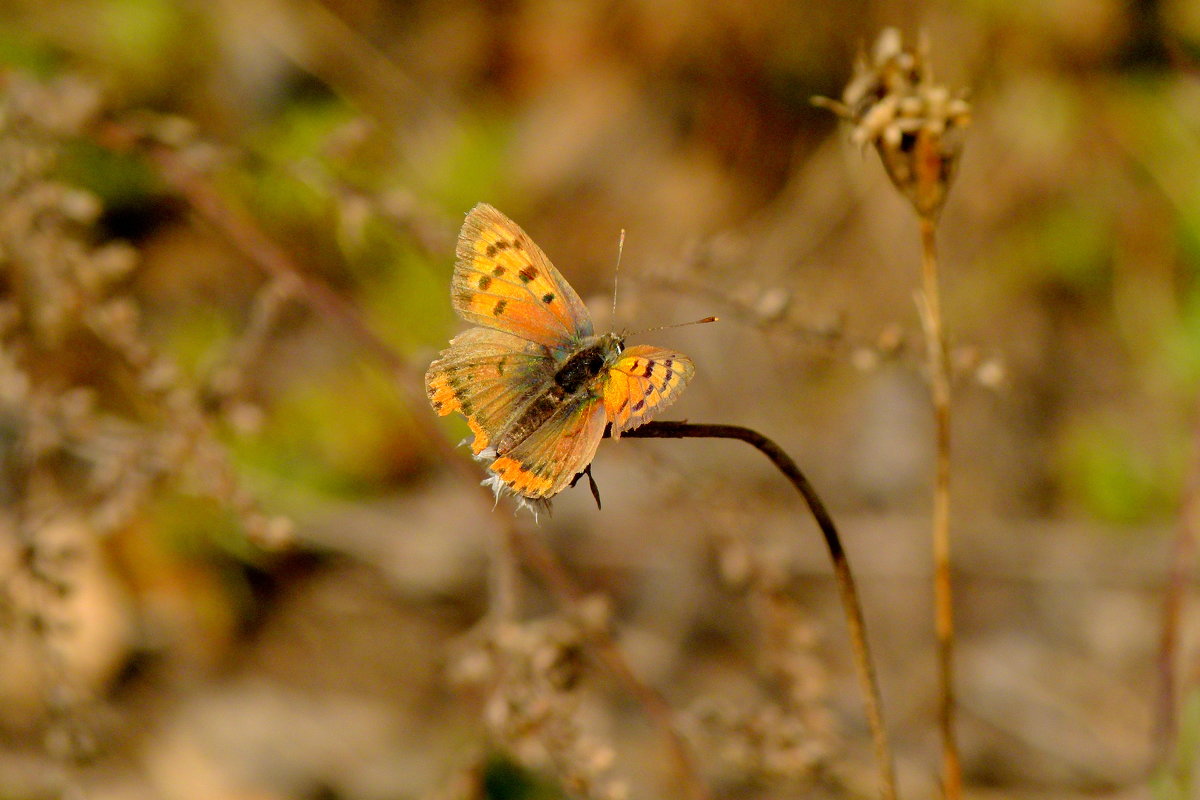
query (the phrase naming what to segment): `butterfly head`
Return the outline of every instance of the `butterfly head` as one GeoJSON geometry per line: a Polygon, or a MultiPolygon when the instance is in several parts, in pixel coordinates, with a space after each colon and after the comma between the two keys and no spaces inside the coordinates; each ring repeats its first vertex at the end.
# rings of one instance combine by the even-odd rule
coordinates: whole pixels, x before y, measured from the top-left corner
{"type": "Polygon", "coordinates": [[[624,348],[624,337],[615,332],[586,338],[580,347],[563,363],[554,376],[555,383],[567,393],[574,393],[595,380],[619,359],[624,348]]]}
{"type": "Polygon", "coordinates": [[[622,333],[611,332],[598,337],[597,343],[607,359],[620,355],[625,348],[625,335],[622,333]]]}

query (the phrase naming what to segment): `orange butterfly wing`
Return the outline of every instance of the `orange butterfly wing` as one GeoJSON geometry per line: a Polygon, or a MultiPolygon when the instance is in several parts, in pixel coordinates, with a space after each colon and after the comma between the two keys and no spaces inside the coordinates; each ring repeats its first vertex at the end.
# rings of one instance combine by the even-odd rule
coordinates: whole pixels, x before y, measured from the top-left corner
{"type": "Polygon", "coordinates": [[[454,308],[464,319],[475,324],[507,332],[522,338],[557,349],[561,354],[593,332],[591,318],[584,304],[543,252],[519,226],[492,206],[480,203],[468,213],[458,238],[456,264],[452,281],[452,297],[454,308]]]}
{"type": "Polygon", "coordinates": [[[531,498],[549,498],[565,488],[593,460],[608,420],[602,397],[585,395],[565,403],[544,423],[511,451],[496,458],[488,468],[516,493],[531,498]]]}
{"type": "Polygon", "coordinates": [[[649,345],[638,345],[625,349],[620,358],[610,369],[604,391],[604,404],[607,417],[612,424],[611,435],[617,439],[622,432],[636,427],[648,421],[674,401],[695,372],[694,361],[681,353],[649,345]]]}
{"type": "Polygon", "coordinates": [[[426,390],[431,403],[439,415],[461,412],[475,435],[471,450],[477,454],[495,440],[532,395],[554,377],[555,363],[543,347],[502,331],[476,327],[468,330],[453,339],[448,347],[430,366],[426,374],[426,390]]]}

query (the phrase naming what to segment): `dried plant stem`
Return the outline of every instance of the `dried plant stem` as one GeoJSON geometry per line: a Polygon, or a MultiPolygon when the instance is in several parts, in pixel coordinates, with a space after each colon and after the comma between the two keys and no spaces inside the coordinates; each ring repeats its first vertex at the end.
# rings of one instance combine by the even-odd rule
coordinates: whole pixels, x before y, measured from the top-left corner
{"type": "Polygon", "coordinates": [[[822,533],[830,555],[850,635],[856,668],[876,757],[882,798],[893,800],[897,796],[892,756],[883,717],[881,696],[871,657],[862,610],[849,562],[835,525],[819,496],[792,458],[774,442],[756,431],[741,426],[696,424],[666,421],[653,421],[621,435],[630,438],[723,438],[743,441],[761,451],[793,485],[806,502],[822,533]]]}
{"type": "Polygon", "coordinates": [[[1177,710],[1178,698],[1187,694],[1179,685],[1178,672],[1179,629],[1182,619],[1189,577],[1195,571],[1197,540],[1200,536],[1200,406],[1197,406],[1192,445],[1192,455],[1183,495],[1179,519],[1170,557],[1169,576],[1164,598],[1161,640],[1158,661],[1160,684],[1156,723],[1156,751],[1162,763],[1169,763],[1175,750],[1178,733],[1177,710]]]}
{"type": "Polygon", "coordinates": [[[955,733],[954,642],[953,597],[951,576],[950,509],[951,400],[949,372],[946,357],[946,336],[941,311],[934,218],[923,214],[920,218],[922,258],[923,297],[921,318],[927,346],[928,367],[935,421],[936,463],[933,502],[932,544],[934,568],[934,590],[939,692],[940,696],[939,723],[943,753],[943,791],[947,800],[958,800],[962,794],[962,774],[955,733]]]}

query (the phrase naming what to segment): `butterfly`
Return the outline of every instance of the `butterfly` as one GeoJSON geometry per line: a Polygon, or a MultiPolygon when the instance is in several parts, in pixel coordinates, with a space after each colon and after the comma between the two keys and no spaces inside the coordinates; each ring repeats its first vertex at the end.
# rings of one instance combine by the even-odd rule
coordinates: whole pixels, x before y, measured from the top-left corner
{"type": "Polygon", "coordinates": [[[428,397],[437,414],[462,413],[473,435],[472,451],[493,473],[485,482],[498,494],[509,492],[528,505],[542,504],[571,484],[589,466],[609,424],[613,438],[644,423],[675,400],[696,371],[692,360],[679,352],[648,345],[625,346],[624,336],[616,333],[595,334],[588,309],[543,252],[521,228],[494,207],[480,203],[468,213],[458,237],[451,295],[455,311],[475,326],[456,336],[428,369],[425,379],[428,397]]]}

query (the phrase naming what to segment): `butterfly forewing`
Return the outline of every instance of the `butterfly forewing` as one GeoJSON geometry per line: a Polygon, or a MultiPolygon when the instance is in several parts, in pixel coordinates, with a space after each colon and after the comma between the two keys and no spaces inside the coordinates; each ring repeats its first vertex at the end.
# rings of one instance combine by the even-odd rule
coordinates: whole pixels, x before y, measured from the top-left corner
{"type": "Polygon", "coordinates": [[[495,440],[517,411],[526,404],[531,394],[554,377],[554,363],[543,347],[505,332],[476,327],[461,333],[430,367],[426,375],[427,394],[437,413],[443,416],[457,410],[465,416],[475,436],[471,449],[477,454],[495,440]]]}
{"type": "Polygon", "coordinates": [[[489,204],[478,204],[467,216],[458,239],[456,264],[452,284],[452,300],[457,312],[470,322],[504,331],[551,348],[560,354],[593,332],[590,316],[581,300],[541,250],[519,226],[489,204]]]}
{"type": "Polygon", "coordinates": [[[681,353],[649,345],[638,345],[625,349],[621,357],[610,369],[604,393],[604,401],[608,420],[612,423],[611,433],[615,437],[648,421],[674,401],[694,373],[695,367],[691,359],[681,353]]]}
{"type": "Polygon", "coordinates": [[[603,435],[607,419],[602,398],[592,395],[586,395],[565,403],[538,429],[509,452],[496,458],[490,467],[513,491],[530,498],[548,498],[565,488],[578,473],[583,471],[594,457],[603,435]]]}

